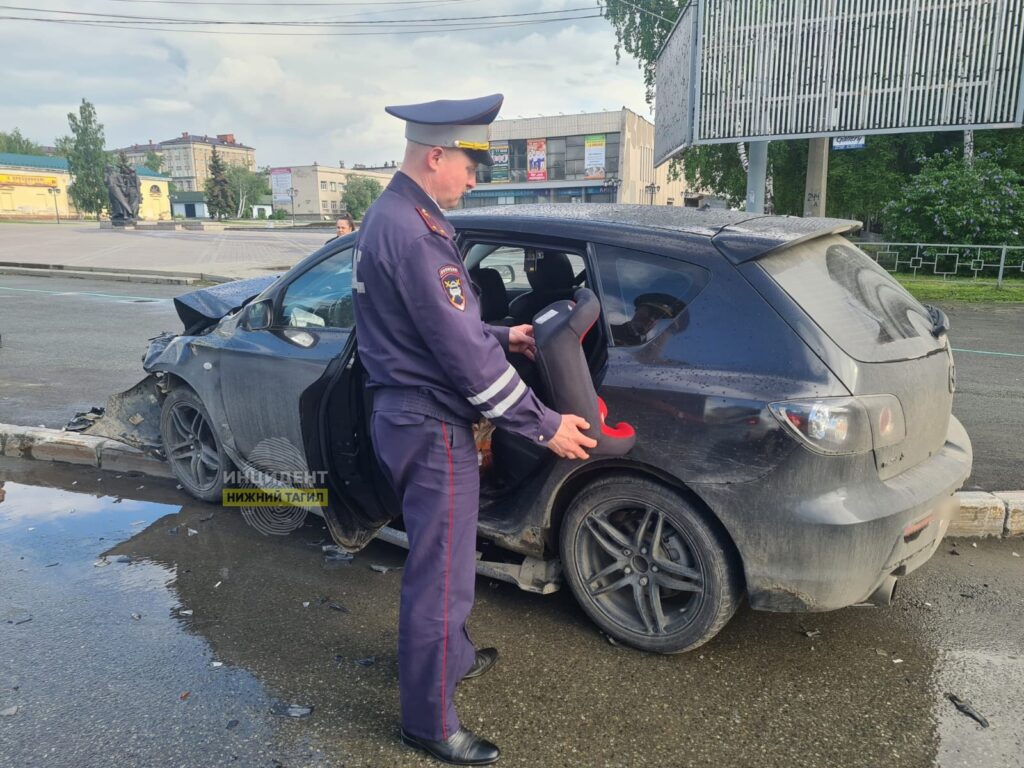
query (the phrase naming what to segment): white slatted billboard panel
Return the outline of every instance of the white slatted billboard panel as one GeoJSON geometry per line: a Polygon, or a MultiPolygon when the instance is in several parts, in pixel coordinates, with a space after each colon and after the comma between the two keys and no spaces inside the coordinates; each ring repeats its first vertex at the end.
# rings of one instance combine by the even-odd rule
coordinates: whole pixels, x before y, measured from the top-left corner
{"type": "Polygon", "coordinates": [[[689,77],[693,144],[919,130],[1011,127],[1024,123],[1024,0],[699,0],[695,24],[677,23],[659,58],[656,124],[665,112],[672,112],[662,81],[687,70],[680,62],[679,51],[695,50],[695,73],[689,77]],[[680,35],[690,35],[689,48],[672,40],[680,35]]]}

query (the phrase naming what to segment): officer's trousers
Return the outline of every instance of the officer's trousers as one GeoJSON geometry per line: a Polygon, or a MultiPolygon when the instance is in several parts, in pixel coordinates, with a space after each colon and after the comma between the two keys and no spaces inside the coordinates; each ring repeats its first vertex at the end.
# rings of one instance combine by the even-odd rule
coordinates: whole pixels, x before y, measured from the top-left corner
{"type": "Polygon", "coordinates": [[[377,456],[401,503],[410,548],[402,578],[399,629],[399,673],[402,727],[413,736],[433,740],[445,740],[460,727],[453,701],[456,685],[473,664],[476,651],[465,626],[474,601],[476,532],[479,507],[479,472],[477,454],[471,427],[451,424],[415,413],[375,409],[372,419],[372,437],[377,456]]]}

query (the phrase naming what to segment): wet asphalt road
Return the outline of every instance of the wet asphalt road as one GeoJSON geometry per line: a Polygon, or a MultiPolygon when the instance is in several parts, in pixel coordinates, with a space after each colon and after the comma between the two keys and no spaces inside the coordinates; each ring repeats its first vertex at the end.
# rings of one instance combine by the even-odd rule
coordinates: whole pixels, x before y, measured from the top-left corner
{"type": "MultiPolygon", "coordinates": [[[[177,286],[129,284],[62,278],[0,276],[0,422],[62,427],[74,414],[105,403],[109,394],[126,389],[142,378],[141,359],[149,338],[165,330],[181,329],[170,299],[190,289],[177,286]]],[[[954,411],[964,423],[975,445],[975,470],[965,487],[991,491],[1024,489],[1024,468],[1018,436],[1024,432],[1024,305],[943,304],[951,319],[953,347],[969,351],[955,352],[960,387],[954,401],[954,411]]]]}
{"type": "MultiPolygon", "coordinates": [[[[402,766],[435,765],[402,747],[397,740],[396,621],[401,572],[375,573],[370,564],[401,565],[402,550],[375,542],[347,566],[326,570],[315,544],[327,535],[317,520],[288,537],[264,537],[231,511],[189,501],[170,483],[56,465],[0,459],[6,497],[0,506],[0,711],[18,707],[13,716],[0,716],[0,765],[7,766],[402,766]],[[274,701],[314,706],[308,719],[290,721],[268,713],[274,701]]],[[[762,614],[743,608],[717,639],[695,652],[667,658],[609,645],[564,592],[543,598],[480,579],[471,627],[478,645],[497,645],[503,653],[494,671],[459,688],[458,706],[465,723],[501,744],[506,766],[992,766],[1024,766],[1024,557],[1024,539],[966,541],[943,546],[932,561],[903,581],[893,608],[856,608],[816,615],[762,614]],[[969,700],[992,723],[987,730],[958,712],[943,696],[947,690],[969,700]]]]}

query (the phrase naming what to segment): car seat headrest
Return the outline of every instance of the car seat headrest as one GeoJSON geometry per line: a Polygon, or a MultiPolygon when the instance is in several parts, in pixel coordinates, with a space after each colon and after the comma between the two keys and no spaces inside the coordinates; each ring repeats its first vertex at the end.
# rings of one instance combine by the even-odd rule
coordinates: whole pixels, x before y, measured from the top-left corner
{"type": "Polygon", "coordinates": [[[527,252],[527,277],[532,289],[542,291],[553,291],[571,289],[575,280],[575,276],[571,263],[567,254],[553,251],[534,251],[527,252]]]}
{"type": "Polygon", "coordinates": [[[486,322],[503,319],[509,315],[509,304],[507,290],[500,273],[497,269],[483,267],[472,271],[471,276],[479,288],[481,308],[481,317],[486,322]]]}

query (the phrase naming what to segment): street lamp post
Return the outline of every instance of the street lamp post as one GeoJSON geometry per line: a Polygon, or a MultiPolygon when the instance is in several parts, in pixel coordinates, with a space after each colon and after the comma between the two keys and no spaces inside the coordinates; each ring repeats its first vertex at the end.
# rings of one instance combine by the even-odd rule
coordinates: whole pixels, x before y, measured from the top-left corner
{"type": "Polygon", "coordinates": [[[650,198],[650,205],[654,205],[655,197],[656,193],[660,190],[660,186],[652,183],[645,186],[645,191],[649,194],[650,198]]]}
{"type": "Polygon", "coordinates": [[[57,197],[61,192],[59,188],[55,187],[49,187],[48,191],[52,196],[54,201],[56,218],[56,223],[59,224],[60,223],[58,202],[57,201],[57,197]]]}
{"type": "Polygon", "coordinates": [[[291,203],[291,216],[292,226],[295,227],[295,213],[294,204],[295,196],[298,192],[297,188],[291,187],[287,190],[290,197],[291,203]]]}
{"type": "Polygon", "coordinates": [[[618,203],[618,190],[622,183],[622,179],[614,176],[610,176],[604,180],[601,186],[602,190],[606,190],[610,191],[612,198],[611,203],[618,203]]]}

